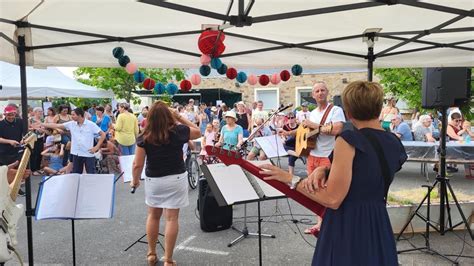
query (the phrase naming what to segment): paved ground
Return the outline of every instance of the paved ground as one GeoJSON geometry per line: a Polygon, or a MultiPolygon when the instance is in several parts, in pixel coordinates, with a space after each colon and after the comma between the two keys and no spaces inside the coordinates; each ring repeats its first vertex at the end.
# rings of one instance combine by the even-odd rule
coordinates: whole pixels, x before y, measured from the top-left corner
{"type": "MultiPolygon", "coordinates": [[[[128,184],[117,183],[114,219],[98,220],[76,221],[76,239],[77,263],[91,265],[145,265],[146,244],[138,243],[125,253],[124,249],[143,235],[146,212],[143,186],[133,195],[129,193],[128,184]]],[[[200,230],[199,221],[196,215],[197,190],[190,191],[190,205],[181,212],[180,232],[175,257],[179,265],[258,265],[258,242],[256,238],[246,239],[230,248],[226,245],[240,234],[232,230],[210,233],[206,233],[200,230]]],[[[310,265],[316,239],[311,236],[303,235],[299,232],[308,226],[303,223],[314,223],[314,218],[309,212],[293,202],[289,200],[294,219],[301,223],[295,224],[288,222],[291,218],[287,200],[280,200],[278,204],[282,216],[267,217],[275,213],[275,201],[262,203],[262,215],[270,221],[263,228],[263,232],[277,235],[275,239],[263,239],[263,265],[310,265]]],[[[59,220],[33,221],[34,249],[34,262],[39,265],[59,264],[64,265],[72,264],[71,239],[71,222],[59,220]]],[[[474,242],[466,235],[466,231],[457,231],[456,234],[450,233],[444,236],[432,234],[431,245],[443,254],[461,254],[474,257],[474,242]],[[461,241],[465,237],[466,244],[461,241]]],[[[426,183],[425,179],[419,175],[419,165],[408,163],[396,177],[392,189],[414,188],[426,183]]],[[[419,253],[399,254],[399,262],[404,265],[452,265],[440,257],[419,253]]],[[[453,175],[451,183],[454,189],[467,194],[474,194],[474,180],[466,180],[460,173],[453,175]]],[[[19,244],[18,249],[22,257],[27,261],[26,219],[22,219],[19,229],[19,244]]],[[[256,204],[248,204],[249,231],[256,231],[256,204]]],[[[242,226],[243,206],[234,206],[234,225],[238,227],[242,226]]],[[[423,245],[425,240],[419,235],[415,235],[411,242],[418,246],[423,245]]],[[[461,265],[474,265],[474,258],[459,258],[461,265]]],[[[409,248],[410,244],[406,241],[402,241],[398,243],[398,250],[409,248]]],[[[38,187],[39,177],[34,177],[32,188],[35,196],[38,187]]],[[[304,167],[298,160],[297,172],[304,176],[304,167]]],[[[19,261],[12,261],[6,265],[16,265],[19,261]]],[[[164,254],[159,249],[159,255],[164,254]]]]}

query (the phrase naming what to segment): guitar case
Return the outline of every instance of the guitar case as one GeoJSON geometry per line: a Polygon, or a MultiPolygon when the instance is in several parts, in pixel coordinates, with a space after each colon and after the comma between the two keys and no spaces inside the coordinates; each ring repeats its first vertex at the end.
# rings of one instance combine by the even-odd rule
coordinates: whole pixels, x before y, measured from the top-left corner
{"type": "Polygon", "coordinates": [[[200,221],[200,225],[201,229],[205,232],[213,232],[228,229],[231,227],[233,218],[233,211],[232,206],[228,206],[220,207],[217,202],[206,179],[201,177],[198,184],[199,192],[197,203],[197,207],[199,212],[200,221]]]}

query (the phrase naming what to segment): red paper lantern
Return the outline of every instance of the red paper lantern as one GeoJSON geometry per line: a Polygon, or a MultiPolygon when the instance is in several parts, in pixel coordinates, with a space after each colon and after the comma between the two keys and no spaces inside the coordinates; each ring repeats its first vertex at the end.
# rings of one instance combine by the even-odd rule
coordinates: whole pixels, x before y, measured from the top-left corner
{"type": "Polygon", "coordinates": [[[190,81],[188,80],[182,80],[180,84],[180,87],[182,91],[186,92],[190,91],[190,90],[192,87],[192,85],[190,81]]]}
{"type": "Polygon", "coordinates": [[[289,80],[291,76],[288,70],[284,70],[280,72],[280,76],[281,80],[286,82],[287,81],[289,80]]]}
{"type": "Polygon", "coordinates": [[[226,72],[226,74],[227,78],[228,78],[232,80],[236,78],[237,74],[237,70],[234,68],[229,68],[226,72]]]}
{"type": "Polygon", "coordinates": [[[259,77],[259,81],[260,85],[264,86],[268,85],[268,84],[270,80],[268,76],[266,75],[262,75],[259,77]]]}
{"type": "Polygon", "coordinates": [[[154,89],[155,85],[156,84],[154,80],[150,78],[146,78],[143,82],[143,86],[146,90],[150,90],[154,89]]]}
{"type": "Polygon", "coordinates": [[[223,32],[216,31],[212,30],[207,30],[203,32],[202,32],[198,40],[198,47],[201,52],[206,55],[210,55],[213,57],[218,57],[224,52],[225,48],[225,46],[223,42],[225,38],[225,36],[223,32]],[[217,40],[218,35],[219,36],[219,40],[217,40]],[[215,46],[215,50],[214,50],[214,46],[215,46]]]}

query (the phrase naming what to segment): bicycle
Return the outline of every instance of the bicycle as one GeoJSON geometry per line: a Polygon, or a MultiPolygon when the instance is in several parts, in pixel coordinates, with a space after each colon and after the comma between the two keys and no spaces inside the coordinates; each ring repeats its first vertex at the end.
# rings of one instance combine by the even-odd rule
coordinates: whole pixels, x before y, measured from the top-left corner
{"type": "Polygon", "coordinates": [[[200,167],[198,160],[198,156],[199,152],[197,151],[192,151],[189,147],[186,153],[186,157],[185,164],[188,175],[188,182],[191,189],[196,189],[196,188],[198,184],[199,177],[201,176],[201,172],[200,167]]]}

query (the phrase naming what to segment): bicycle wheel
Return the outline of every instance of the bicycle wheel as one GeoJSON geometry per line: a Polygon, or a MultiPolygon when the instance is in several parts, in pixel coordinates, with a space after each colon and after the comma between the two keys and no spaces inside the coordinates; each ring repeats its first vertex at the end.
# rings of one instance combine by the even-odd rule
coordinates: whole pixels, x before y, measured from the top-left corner
{"type": "Polygon", "coordinates": [[[196,159],[197,158],[192,158],[189,164],[188,171],[188,178],[189,186],[193,189],[195,189],[197,186],[200,174],[200,170],[198,162],[196,159]]]}

